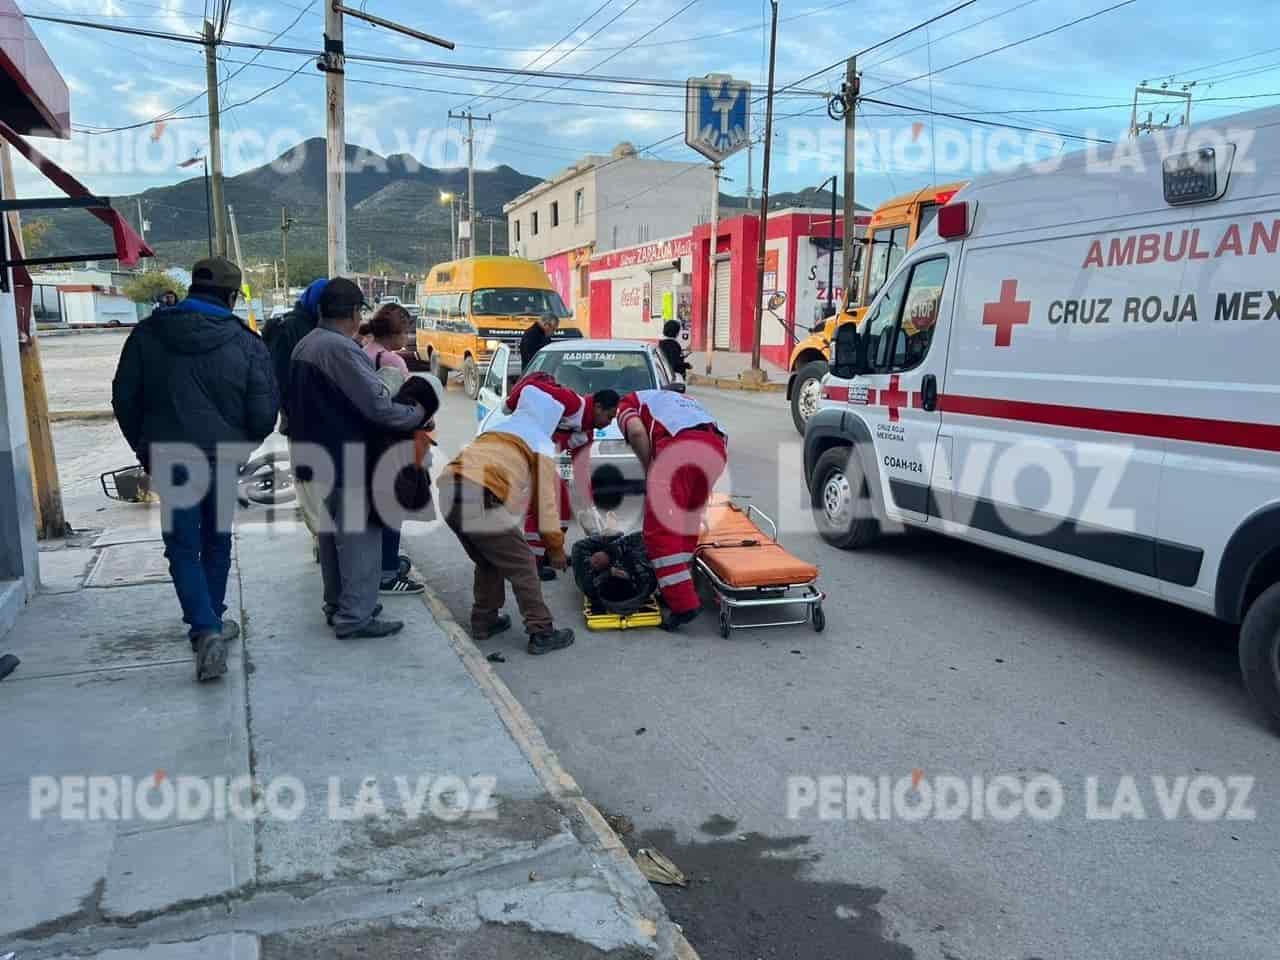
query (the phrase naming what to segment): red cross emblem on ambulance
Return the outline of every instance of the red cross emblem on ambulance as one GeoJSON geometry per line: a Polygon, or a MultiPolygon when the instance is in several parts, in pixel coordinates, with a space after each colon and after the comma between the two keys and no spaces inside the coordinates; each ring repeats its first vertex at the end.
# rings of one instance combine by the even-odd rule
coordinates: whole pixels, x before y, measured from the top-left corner
{"type": "Polygon", "coordinates": [[[879,390],[879,404],[888,408],[890,422],[896,422],[900,420],[900,409],[909,405],[911,401],[910,393],[901,389],[899,376],[895,374],[891,376],[888,389],[879,390]]]}
{"type": "Polygon", "coordinates": [[[1030,319],[1031,303],[1027,300],[1017,301],[1017,279],[1007,279],[1002,281],[999,301],[984,303],[983,324],[996,327],[994,347],[1007,347],[1011,345],[1012,335],[1015,326],[1028,324],[1030,319]]]}

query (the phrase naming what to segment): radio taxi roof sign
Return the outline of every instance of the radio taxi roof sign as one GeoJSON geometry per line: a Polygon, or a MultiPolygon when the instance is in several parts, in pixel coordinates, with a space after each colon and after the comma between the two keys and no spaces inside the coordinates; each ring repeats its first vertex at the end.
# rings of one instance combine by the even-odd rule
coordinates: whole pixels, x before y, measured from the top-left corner
{"type": "Polygon", "coordinates": [[[749,82],[736,80],[725,74],[709,74],[704,77],[688,79],[686,87],[686,144],[717,164],[749,143],[751,86],[749,82]]]}

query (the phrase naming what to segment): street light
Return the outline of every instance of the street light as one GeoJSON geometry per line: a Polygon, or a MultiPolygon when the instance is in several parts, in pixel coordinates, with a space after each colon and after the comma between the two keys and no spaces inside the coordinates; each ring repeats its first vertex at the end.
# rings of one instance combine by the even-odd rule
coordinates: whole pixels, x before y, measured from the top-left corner
{"type": "Polygon", "coordinates": [[[456,206],[456,197],[455,193],[441,190],[439,196],[441,204],[450,204],[451,248],[451,259],[457,259],[458,249],[457,251],[456,206]]]}
{"type": "Polygon", "coordinates": [[[202,155],[198,155],[178,164],[178,168],[186,168],[192,166],[198,162],[202,163],[204,168],[204,177],[206,192],[206,220],[207,224],[209,256],[213,257],[213,234],[211,214],[212,208],[211,189],[207,158],[202,155]]]}

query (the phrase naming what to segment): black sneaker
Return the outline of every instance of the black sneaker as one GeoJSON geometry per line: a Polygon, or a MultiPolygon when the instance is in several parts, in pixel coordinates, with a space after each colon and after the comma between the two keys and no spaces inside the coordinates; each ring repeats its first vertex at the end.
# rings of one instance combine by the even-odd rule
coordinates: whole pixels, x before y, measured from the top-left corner
{"type": "Polygon", "coordinates": [[[398,633],[404,628],[404,622],[397,620],[382,620],[375,617],[357,629],[350,631],[337,633],[338,639],[359,639],[388,637],[398,633]]]}
{"type": "Polygon", "coordinates": [[[196,661],[198,682],[203,682],[219,678],[226,673],[226,646],[221,632],[210,631],[201,634],[196,638],[197,642],[196,661]]]}
{"type": "Polygon", "coordinates": [[[556,630],[530,635],[527,650],[530,655],[541,655],[571,646],[574,642],[574,634],[572,629],[564,629],[556,630]]]}
{"type": "Polygon", "coordinates": [[[541,581],[546,582],[550,582],[557,579],[557,572],[547,563],[543,562],[539,562],[538,567],[538,574],[541,581]]]}
{"type": "MultiPolygon", "coordinates": [[[[224,642],[228,644],[239,638],[241,632],[239,625],[235,621],[227,620],[223,622],[222,633],[224,642]]],[[[198,650],[198,637],[193,636],[189,638],[192,651],[194,652],[198,650]]]]}
{"type": "Polygon", "coordinates": [[[414,595],[423,593],[425,589],[425,584],[401,574],[380,582],[379,591],[380,595],[414,595]]]}
{"type": "Polygon", "coordinates": [[[681,627],[697,619],[701,612],[699,609],[696,609],[677,614],[668,610],[664,611],[663,620],[661,627],[664,631],[675,632],[681,627]]]}
{"type": "Polygon", "coordinates": [[[510,616],[506,614],[499,614],[489,626],[485,632],[481,633],[473,628],[473,639],[479,642],[483,641],[505,632],[511,628],[512,624],[512,620],[510,616]]]}
{"type": "MultiPolygon", "coordinates": [[[[337,608],[326,605],[323,608],[328,626],[334,627],[337,608]]],[[[375,607],[371,615],[373,618],[377,618],[383,611],[383,605],[379,603],[375,607]]]]}

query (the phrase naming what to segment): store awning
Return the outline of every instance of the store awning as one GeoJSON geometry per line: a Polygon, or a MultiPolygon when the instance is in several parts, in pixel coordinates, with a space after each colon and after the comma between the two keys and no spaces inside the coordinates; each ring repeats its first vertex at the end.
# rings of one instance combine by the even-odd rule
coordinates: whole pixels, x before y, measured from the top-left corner
{"type": "Polygon", "coordinates": [[[6,140],[48,179],[65,194],[67,198],[0,200],[0,211],[31,211],[44,209],[83,208],[112,229],[115,250],[68,254],[52,257],[0,260],[0,266],[24,266],[92,260],[117,259],[125,266],[134,266],[140,258],[154,256],[153,251],[111,204],[110,198],[94,195],[73,176],[45,157],[7,123],[0,121],[0,136],[6,140]]]}
{"type": "Polygon", "coordinates": [[[64,139],[70,138],[70,99],[67,85],[14,0],[0,0],[0,119],[22,133],[64,139]]]}

